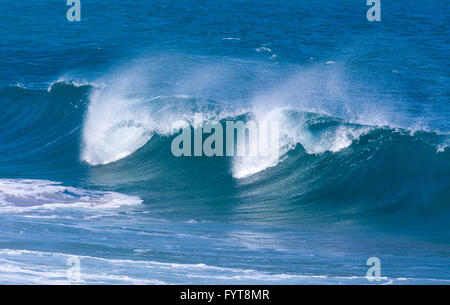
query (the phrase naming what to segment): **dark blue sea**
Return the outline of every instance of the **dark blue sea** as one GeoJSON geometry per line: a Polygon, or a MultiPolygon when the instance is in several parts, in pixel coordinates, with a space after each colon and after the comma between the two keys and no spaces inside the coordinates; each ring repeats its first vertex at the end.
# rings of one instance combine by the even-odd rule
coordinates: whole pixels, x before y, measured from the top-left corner
{"type": "Polygon", "coordinates": [[[284,0],[148,0],[81,0],[81,21],[68,21],[66,0],[16,1],[0,0],[0,283],[9,284],[357,284],[450,284],[450,1],[381,0],[381,21],[368,22],[366,1],[284,0]],[[196,112],[223,123],[227,120],[275,120],[279,122],[281,157],[275,162],[255,157],[175,157],[171,152],[174,122],[191,123],[196,112]],[[368,281],[368,258],[379,259],[377,281],[368,281]]]}

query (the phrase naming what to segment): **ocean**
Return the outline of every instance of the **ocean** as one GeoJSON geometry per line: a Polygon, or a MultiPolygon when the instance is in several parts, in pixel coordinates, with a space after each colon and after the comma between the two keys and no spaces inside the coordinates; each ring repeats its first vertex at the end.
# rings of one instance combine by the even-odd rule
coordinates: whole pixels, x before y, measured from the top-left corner
{"type": "Polygon", "coordinates": [[[24,1],[0,1],[0,284],[450,284],[450,68],[450,3],[446,1],[381,1],[381,21],[368,22],[366,1],[168,0],[135,1],[123,0],[81,0],[80,21],[68,21],[66,0],[24,1]],[[177,135],[172,128],[177,121],[194,127],[193,116],[199,113],[224,125],[227,120],[279,122],[279,159],[235,156],[174,156],[170,147],[177,135]]]}

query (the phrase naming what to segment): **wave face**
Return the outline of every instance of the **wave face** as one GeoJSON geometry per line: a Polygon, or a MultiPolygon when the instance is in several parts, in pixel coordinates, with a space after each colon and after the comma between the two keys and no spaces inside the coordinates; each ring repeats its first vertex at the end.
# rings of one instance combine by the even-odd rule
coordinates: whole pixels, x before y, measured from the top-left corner
{"type": "MultiPolygon", "coordinates": [[[[449,135],[431,132],[349,123],[342,119],[321,114],[277,106],[268,111],[259,111],[259,106],[236,107],[190,96],[161,96],[141,98],[117,95],[116,91],[100,87],[63,82],[56,82],[47,90],[33,90],[17,87],[4,88],[1,92],[5,110],[1,119],[8,126],[2,134],[2,156],[0,163],[1,175],[12,177],[31,172],[52,180],[60,179],[78,185],[91,185],[122,190],[122,186],[162,209],[173,209],[167,202],[177,202],[178,213],[194,213],[197,208],[205,208],[212,218],[229,217],[236,220],[287,224],[353,221],[358,222],[385,222],[396,226],[421,225],[435,227],[448,215],[450,164],[449,135]],[[276,160],[262,157],[174,157],[170,151],[171,142],[178,135],[173,133],[172,126],[193,126],[195,113],[202,113],[205,121],[212,119],[223,122],[227,120],[278,120],[280,127],[280,158],[276,160]],[[21,103],[33,104],[35,108],[21,107],[21,103]],[[9,166],[12,162],[21,164],[11,170],[9,166]],[[200,186],[192,188],[191,183],[200,186]]],[[[29,192],[22,195],[41,201],[34,193],[41,193],[37,188],[50,189],[56,199],[68,190],[47,182],[42,183],[28,185],[29,192]]],[[[11,179],[1,182],[4,199],[22,188],[20,179],[14,187],[11,179]]]]}

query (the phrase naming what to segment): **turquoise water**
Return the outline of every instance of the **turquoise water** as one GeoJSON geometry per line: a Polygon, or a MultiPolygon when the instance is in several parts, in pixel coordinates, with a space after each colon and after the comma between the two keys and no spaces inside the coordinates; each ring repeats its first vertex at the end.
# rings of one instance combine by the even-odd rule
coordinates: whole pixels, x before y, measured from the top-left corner
{"type": "Polygon", "coordinates": [[[397,1],[393,3],[382,2],[382,22],[367,22],[364,1],[104,1],[81,0],[82,22],[67,22],[65,1],[42,1],[0,2],[0,255],[0,283],[290,284],[447,284],[450,280],[450,199],[450,108],[448,96],[449,68],[449,4],[444,1],[397,1]],[[282,150],[280,161],[268,164],[265,159],[230,157],[175,157],[171,154],[172,124],[180,119],[190,123],[196,112],[218,120],[278,120],[282,150]],[[365,278],[370,256],[381,260],[381,280],[371,283],[365,278]],[[67,274],[77,257],[81,276],[75,281],[67,274]]]}

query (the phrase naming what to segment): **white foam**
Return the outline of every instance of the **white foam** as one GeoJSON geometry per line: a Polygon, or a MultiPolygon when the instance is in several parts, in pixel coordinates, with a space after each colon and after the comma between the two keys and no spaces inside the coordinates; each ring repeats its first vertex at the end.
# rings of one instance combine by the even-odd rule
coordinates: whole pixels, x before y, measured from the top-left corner
{"type": "MultiPolygon", "coordinates": [[[[382,277],[376,282],[369,282],[365,276],[335,276],[319,274],[273,273],[249,269],[223,267],[208,265],[202,263],[194,264],[172,263],[153,261],[107,258],[52,252],[48,252],[18,249],[0,249],[0,283],[29,284],[96,284],[100,283],[133,284],[160,284],[183,283],[195,281],[202,283],[210,282],[219,283],[315,283],[319,284],[336,283],[392,284],[398,282],[413,282],[448,283],[448,280],[421,278],[394,278],[382,277]],[[66,262],[71,258],[77,258],[80,262],[80,282],[70,282],[67,276],[67,272],[70,267],[66,262]]],[[[145,252],[137,250],[136,254],[145,254],[145,252]]]]}
{"type": "Polygon", "coordinates": [[[258,48],[257,47],[256,52],[260,53],[263,52],[273,53],[272,52],[272,50],[270,48],[263,46],[258,48]]]}
{"type": "Polygon", "coordinates": [[[279,124],[279,154],[280,158],[271,156],[267,157],[251,157],[235,158],[233,161],[233,177],[238,178],[244,178],[274,166],[284,159],[285,154],[289,151],[295,148],[297,144],[301,144],[308,154],[321,154],[325,152],[338,152],[350,146],[358,138],[372,129],[371,127],[348,125],[344,124],[337,126],[333,126],[319,132],[312,132],[309,128],[309,121],[307,117],[293,119],[289,116],[290,111],[296,111],[287,107],[275,107],[268,111],[266,107],[261,107],[255,106],[253,112],[257,121],[277,121],[279,124]]]}
{"type": "Polygon", "coordinates": [[[139,204],[143,201],[138,197],[125,195],[115,192],[93,191],[77,188],[65,186],[58,182],[43,180],[19,179],[0,179],[0,212],[22,212],[39,209],[55,209],[72,207],[73,208],[117,208],[122,206],[139,204]]]}
{"type": "MultiPolygon", "coordinates": [[[[279,142],[273,143],[271,141],[267,141],[266,150],[273,152],[277,149],[279,153],[272,153],[265,155],[238,157],[233,158],[233,164],[232,173],[234,178],[244,178],[266,169],[277,165],[279,161],[279,157],[283,155],[289,149],[283,137],[283,131],[282,129],[284,116],[282,114],[282,108],[273,108],[271,111],[259,111],[256,109],[252,112],[257,122],[267,122],[268,126],[272,122],[276,122],[280,128],[280,135],[279,142]],[[280,147],[271,147],[274,145],[278,145],[280,147]]],[[[254,143],[250,142],[249,145],[259,145],[259,143],[254,143]]],[[[250,148],[250,150],[254,149],[255,151],[260,148],[250,148]]],[[[238,143],[238,145],[245,145],[245,143],[238,143]]]]}
{"type": "Polygon", "coordinates": [[[17,82],[14,86],[18,88],[24,89],[28,89],[21,83],[17,82]]]}
{"type": "Polygon", "coordinates": [[[212,108],[202,108],[199,101],[188,95],[156,96],[151,98],[139,97],[130,97],[127,93],[129,89],[118,86],[111,86],[107,88],[102,88],[92,91],[90,98],[90,103],[83,130],[83,143],[81,159],[92,165],[106,164],[117,161],[132,154],[147,143],[154,134],[165,135],[172,135],[172,128],[193,124],[195,112],[200,112],[204,121],[226,117],[232,114],[216,103],[212,108]]]}
{"type": "Polygon", "coordinates": [[[443,145],[438,145],[437,148],[437,153],[441,153],[445,152],[446,148],[447,150],[448,145],[446,144],[441,144],[443,145]]]}
{"type": "Polygon", "coordinates": [[[113,91],[102,89],[91,92],[89,107],[83,130],[83,147],[81,159],[93,165],[101,164],[105,164],[116,161],[129,155],[144,145],[152,136],[154,128],[152,119],[150,113],[140,108],[142,101],[138,99],[124,97],[113,91]]]}
{"type": "Polygon", "coordinates": [[[336,129],[328,130],[318,136],[310,136],[308,133],[299,139],[306,152],[310,154],[320,154],[328,151],[333,152],[338,152],[348,147],[352,144],[354,140],[358,139],[361,135],[366,134],[372,128],[366,127],[361,127],[361,128],[345,126],[340,126],[336,129]]]}
{"type": "Polygon", "coordinates": [[[68,76],[61,76],[55,81],[51,82],[47,88],[48,93],[49,91],[50,93],[53,87],[53,86],[59,83],[63,83],[77,87],[87,86],[102,87],[103,85],[99,83],[94,82],[90,82],[86,80],[75,80],[68,76]]]}

